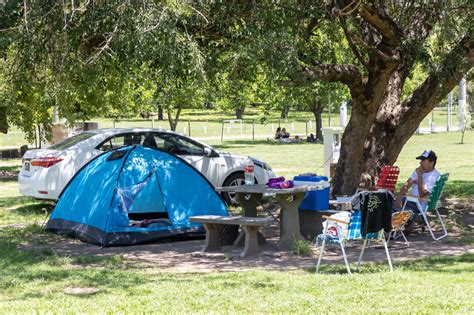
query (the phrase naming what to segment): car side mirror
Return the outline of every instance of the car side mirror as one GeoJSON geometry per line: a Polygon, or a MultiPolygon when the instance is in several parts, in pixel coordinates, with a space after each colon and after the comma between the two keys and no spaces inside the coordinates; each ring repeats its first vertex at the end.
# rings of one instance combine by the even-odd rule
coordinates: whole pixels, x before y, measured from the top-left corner
{"type": "Polygon", "coordinates": [[[209,157],[214,157],[219,155],[214,151],[211,149],[207,147],[204,147],[204,156],[209,157]]]}

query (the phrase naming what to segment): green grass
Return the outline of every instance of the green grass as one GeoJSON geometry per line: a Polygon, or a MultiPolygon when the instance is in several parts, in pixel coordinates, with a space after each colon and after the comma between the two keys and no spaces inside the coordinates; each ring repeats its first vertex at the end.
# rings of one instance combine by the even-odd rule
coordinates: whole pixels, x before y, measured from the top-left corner
{"type": "Polygon", "coordinates": [[[53,309],[57,312],[105,313],[128,312],[132,311],[169,313],[200,312],[220,313],[225,312],[264,313],[298,313],[312,311],[372,313],[377,312],[437,312],[470,312],[474,306],[471,294],[474,289],[474,255],[468,254],[457,257],[437,257],[402,263],[395,263],[395,272],[387,273],[385,264],[364,265],[359,274],[351,276],[345,275],[343,266],[324,267],[321,274],[316,274],[314,269],[285,272],[262,270],[248,272],[210,273],[176,273],[164,272],[157,267],[127,260],[119,256],[100,256],[58,257],[46,245],[57,237],[44,233],[37,225],[22,229],[0,229],[0,269],[0,308],[4,313],[49,312],[53,309]],[[99,290],[95,295],[75,296],[65,294],[63,289],[71,287],[93,287],[99,290]],[[18,250],[18,247],[40,242],[46,246],[27,250],[18,250]]]}

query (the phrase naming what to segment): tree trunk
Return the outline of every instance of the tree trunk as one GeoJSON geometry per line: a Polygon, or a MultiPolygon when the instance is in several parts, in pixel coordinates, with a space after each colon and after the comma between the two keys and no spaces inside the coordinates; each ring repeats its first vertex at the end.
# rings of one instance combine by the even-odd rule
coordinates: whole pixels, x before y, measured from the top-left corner
{"type": "MultiPolygon", "coordinates": [[[[378,105],[374,103],[361,107],[359,99],[353,99],[354,103],[352,115],[342,138],[341,154],[338,162],[336,174],[333,178],[333,194],[352,194],[362,181],[366,181],[376,175],[382,165],[390,165],[394,163],[405,144],[415,132],[421,122],[448,93],[455,87],[462,76],[471,66],[474,61],[474,53],[472,41],[466,40],[460,44],[460,49],[454,49],[440,69],[430,74],[424,82],[405,101],[401,102],[400,97],[404,82],[410,69],[410,61],[403,62],[392,72],[388,81],[384,86],[383,96],[378,105]]],[[[381,92],[374,88],[370,93],[374,95],[381,92]]]]}
{"type": "Polygon", "coordinates": [[[176,110],[176,114],[174,119],[173,120],[172,114],[172,110],[170,109],[167,110],[167,114],[170,127],[171,131],[176,131],[177,126],[179,121],[179,116],[182,109],[182,107],[180,104],[176,110]]]}
{"type": "Polygon", "coordinates": [[[162,105],[158,105],[158,119],[159,121],[163,121],[164,119],[163,111],[163,107],[162,105]]]}
{"type": "Polygon", "coordinates": [[[314,103],[310,104],[309,109],[314,115],[316,123],[315,137],[316,141],[323,141],[322,128],[322,116],[323,108],[324,108],[321,103],[314,103]]]}
{"type": "Polygon", "coordinates": [[[236,119],[242,119],[245,109],[245,107],[244,106],[241,106],[237,107],[235,111],[236,119]]]}
{"type": "Polygon", "coordinates": [[[0,107],[0,133],[2,133],[6,134],[8,131],[9,127],[7,119],[7,111],[6,107],[2,107],[4,106],[0,107]]]}
{"type": "Polygon", "coordinates": [[[281,114],[280,118],[282,119],[284,119],[288,118],[289,111],[289,107],[285,107],[281,110],[281,114]]]}

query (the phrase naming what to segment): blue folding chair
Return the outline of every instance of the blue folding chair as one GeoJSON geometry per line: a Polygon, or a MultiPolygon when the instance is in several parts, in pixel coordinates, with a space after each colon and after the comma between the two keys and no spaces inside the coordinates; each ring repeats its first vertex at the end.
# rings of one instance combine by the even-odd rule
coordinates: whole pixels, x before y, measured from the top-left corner
{"type": "Polygon", "coordinates": [[[366,247],[368,242],[374,240],[381,241],[384,245],[390,270],[393,271],[392,263],[388,249],[387,243],[384,236],[383,229],[375,233],[369,233],[363,238],[361,234],[361,228],[362,216],[360,210],[351,210],[349,222],[328,216],[323,216],[327,221],[324,228],[323,234],[318,235],[315,239],[315,245],[320,247],[320,249],[316,272],[318,272],[326,244],[333,245],[339,245],[341,249],[346,267],[349,274],[351,274],[351,270],[348,261],[344,246],[347,241],[363,240],[363,244],[361,252],[359,256],[357,267],[358,268],[362,259],[366,247]],[[346,231],[341,228],[341,224],[349,226],[346,231]],[[330,221],[338,223],[331,225],[337,228],[330,228],[330,221]]]}

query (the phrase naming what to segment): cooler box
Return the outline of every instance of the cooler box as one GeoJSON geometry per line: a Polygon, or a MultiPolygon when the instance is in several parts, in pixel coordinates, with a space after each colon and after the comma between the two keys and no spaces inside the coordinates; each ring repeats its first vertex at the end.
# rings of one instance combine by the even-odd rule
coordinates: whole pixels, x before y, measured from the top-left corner
{"type": "MultiPolygon", "coordinates": [[[[308,192],[306,196],[299,207],[299,209],[304,210],[313,210],[311,211],[328,210],[329,208],[329,197],[330,189],[328,186],[326,189],[313,191],[308,192]]],[[[299,183],[303,184],[305,182],[311,182],[328,181],[328,178],[324,176],[314,176],[300,175],[294,177],[295,185],[299,183]]]]}

